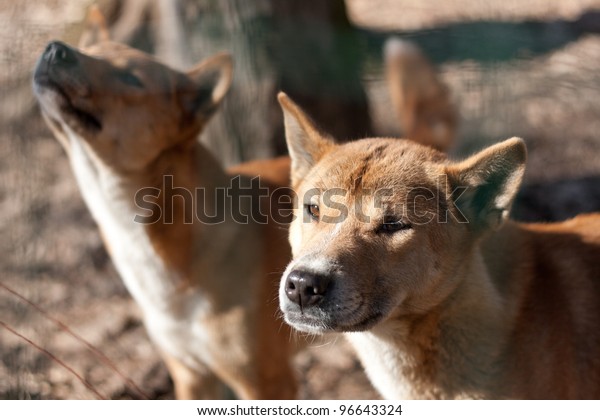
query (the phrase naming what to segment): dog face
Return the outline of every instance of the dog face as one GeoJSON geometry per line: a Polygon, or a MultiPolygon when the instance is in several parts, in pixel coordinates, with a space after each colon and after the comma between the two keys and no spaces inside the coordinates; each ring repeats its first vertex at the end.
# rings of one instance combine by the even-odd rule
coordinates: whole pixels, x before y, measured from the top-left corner
{"type": "Polygon", "coordinates": [[[460,278],[454,275],[460,267],[461,260],[486,230],[497,228],[506,217],[523,174],[525,151],[522,140],[512,139],[486,150],[462,163],[450,163],[442,153],[407,140],[385,139],[367,139],[338,145],[330,138],[319,133],[309,119],[290,99],[281,93],[280,99],[284,112],[288,145],[292,161],[292,183],[298,199],[295,218],[290,227],[290,240],[294,257],[283,276],[280,287],[280,306],[287,322],[299,330],[314,333],[328,331],[361,331],[371,328],[391,316],[402,316],[427,312],[451,294],[460,278]]]}
{"type": "Polygon", "coordinates": [[[51,42],[39,59],[34,72],[33,87],[46,121],[68,151],[71,140],[81,142],[98,160],[118,171],[138,171],[150,164],[165,150],[185,141],[193,141],[229,88],[232,69],[231,58],[226,55],[218,55],[207,60],[186,73],[175,71],[139,51],[108,40],[104,31],[95,28],[95,35],[85,32],[79,50],[60,42],[51,42]]]}

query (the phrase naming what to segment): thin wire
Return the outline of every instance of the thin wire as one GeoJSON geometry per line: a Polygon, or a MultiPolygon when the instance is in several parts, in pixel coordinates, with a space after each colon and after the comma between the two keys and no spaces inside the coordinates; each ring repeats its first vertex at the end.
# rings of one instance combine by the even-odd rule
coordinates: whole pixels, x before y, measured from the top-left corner
{"type": "Polygon", "coordinates": [[[80,382],[100,399],[103,400],[109,399],[108,398],[99,393],[88,381],[81,376],[73,369],[57,357],[47,350],[35,343],[33,341],[19,333],[10,327],[2,321],[0,321],[0,325],[38,350],[43,353],[52,360],[62,366],[75,376],[80,382]]]}
{"type": "Polygon", "coordinates": [[[88,350],[89,350],[107,366],[123,379],[126,384],[143,399],[151,399],[144,391],[143,392],[135,382],[119,370],[116,366],[107,356],[78,334],[72,331],[69,327],[59,320],[49,314],[38,305],[16,292],[1,282],[0,281],[0,286],[7,291],[28,304],[38,311],[46,318],[55,323],[61,329],[78,341],[85,345],[88,350]]]}

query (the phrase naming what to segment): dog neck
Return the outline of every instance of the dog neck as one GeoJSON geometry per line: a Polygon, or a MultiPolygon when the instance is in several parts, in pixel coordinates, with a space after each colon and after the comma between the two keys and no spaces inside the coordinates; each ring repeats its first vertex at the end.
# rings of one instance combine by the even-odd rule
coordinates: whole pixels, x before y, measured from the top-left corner
{"type": "Polygon", "coordinates": [[[355,347],[372,382],[383,396],[390,399],[413,398],[490,398],[497,393],[491,385],[500,373],[503,365],[502,357],[508,333],[503,311],[503,299],[488,275],[481,252],[476,248],[455,274],[459,286],[441,303],[425,313],[417,315],[394,315],[367,332],[346,334],[355,347]]]}
{"type": "Polygon", "coordinates": [[[219,187],[227,188],[228,178],[222,168],[204,147],[195,141],[190,141],[164,152],[155,162],[143,171],[124,174],[112,169],[99,160],[84,141],[71,134],[69,152],[70,161],[84,199],[101,231],[103,239],[126,286],[134,298],[146,313],[162,309],[172,313],[173,307],[182,304],[178,300],[182,291],[191,285],[195,288],[202,288],[203,284],[209,283],[211,273],[199,277],[197,267],[202,267],[204,261],[212,257],[215,247],[200,250],[205,252],[193,252],[203,247],[197,243],[196,238],[219,237],[219,243],[225,246],[234,242],[237,225],[225,223],[206,225],[201,223],[194,217],[190,223],[184,209],[188,204],[183,197],[165,197],[165,176],[171,176],[172,186],[182,189],[172,191],[174,195],[184,189],[189,191],[194,200],[193,207],[206,204],[211,206],[215,195],[210,193],[219,187]],[[136,205],[136,195],[148,188],[161,212],[161,219],[141,224],[137,218],[146,212],[136,205]],[[205,199],[203,203],[196,202],[195,189],[206,189],[205,199]],[[163,197],[170,199],[172,204],[162,204],[163,197]],[[168,215],[171,219],[164,223],[168,215]]]}

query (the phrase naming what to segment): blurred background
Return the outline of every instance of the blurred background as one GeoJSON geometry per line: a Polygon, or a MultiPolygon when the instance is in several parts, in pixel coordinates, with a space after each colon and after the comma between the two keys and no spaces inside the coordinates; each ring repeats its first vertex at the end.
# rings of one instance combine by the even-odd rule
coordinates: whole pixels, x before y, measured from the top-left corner
{"type": "MultiPolygon", "coordinates": [[[[152,53],[176,68],[184,69],[218,51],[229,51],[235,59],[234,84],[224,104],[202,135],[202,140],[225,165],[286,153],[281,112],[274,96],[282,89],[307,110],[324,130],[343,140],[372,136],[400,136],[404,132],[394,110],[384,75],[383,44],[392,35],[416,43],[435,65],[459,114],[459,131],[449,154],[460,158],[488,145],[516,135],[524,138],[530,151],[525,183],[515,207],[514,218],[531,221],[561,220],[581,212],[600,209],[600,0],[454,0],[98,0],[108,19],[114,39],[152,53]]],[[[172,387],[165,370],[145,334],[138,313],[111,264],[78,191],[63,151],[44,125],[31,91],[31,74],[36,60],[50,40],[61,39],[76,46],[90,0],[0,0],[0,277],[2,282],[69,326],[103,352],[152,398],[172,398],[172,387]]],[[[30,305],[0,287],[0,321],[55,355],[110,398],[136,398],[136,394],[93,354],[30,305]]],[[[93,394],[61,365],[6,329],[0,329],[0,398],[95,398],[93,394]]],[[[301,398],[376,398],[349,348],[339,339],[330,345],[313,347],[299,355],[296,362],[302,381],[301,398]]]]}

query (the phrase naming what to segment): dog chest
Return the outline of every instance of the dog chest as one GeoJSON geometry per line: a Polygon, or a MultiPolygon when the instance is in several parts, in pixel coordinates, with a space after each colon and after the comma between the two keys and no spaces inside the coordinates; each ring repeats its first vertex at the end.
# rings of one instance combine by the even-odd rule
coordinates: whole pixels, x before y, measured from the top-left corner
{"type": "Polygon", "coordinates": [[[410,382],[404,375],[404,371],[408,364],[405,355],[400,353],[394,343],[381,339],[370,333],[348,333],[344,335],[351,343],[355,349],[371,382],[382,396],[386,399],[397,399],[418,398],[410,382]]]}

